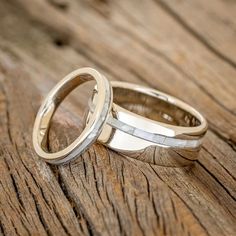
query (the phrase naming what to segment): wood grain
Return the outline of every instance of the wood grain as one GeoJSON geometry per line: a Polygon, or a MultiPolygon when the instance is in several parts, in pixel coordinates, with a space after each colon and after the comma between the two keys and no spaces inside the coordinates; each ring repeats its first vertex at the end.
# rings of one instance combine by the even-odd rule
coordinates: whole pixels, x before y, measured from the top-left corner
{"type": "MultiPolygon", "coordinates": [[[[0,186],[0,235],[215,235],[236,235],[236,104],[235,97],[236,85],[235,20],[234,13],[235,5],[234,1],[191,1],[133,0],[129,1],[69,0],[11,0],[0,2],[0,168],[1,173],[0,186]],[[71,164],[57,167],[51,166],[40,160],[33,151],[31,138],[34,119],[42,98],[63,76],[74,69],[83,66],[95,67],[111,80],[121,80],[144,84],[163,90],[188,102],[204,114],[209,122],[209,129],[198,161],[194,166],[182,168],[171,168],[152,165],[130,158],[126,158],[98,144],[94,144],[88,151],[71,164]]],[[[81,129],[77,115],[83,102],[79,98],[79,94],[73,93],[55,118],[51,128],[49,145],[51,150],[55,151],[68,145],[76,136],[81,129]]]]}

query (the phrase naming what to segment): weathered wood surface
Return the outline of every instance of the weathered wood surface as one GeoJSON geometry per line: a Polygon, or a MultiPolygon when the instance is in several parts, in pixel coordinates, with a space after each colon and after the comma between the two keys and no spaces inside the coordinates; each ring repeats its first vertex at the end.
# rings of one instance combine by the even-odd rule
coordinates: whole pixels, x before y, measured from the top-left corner
{"type": "MultiPolygon", "coordinates": [[[[2,0],[0,4],[0,195],[0,235],[214,235],[236,235],[236,71],[236,2],[219,0],[211,1],[195,0],[189,1],[165,0],[122,0],[116,1],[86,0],[2,0]],[[36,156],[32,148],[31,136],[34,119],[42,97],[52,88],[55,83],[72,70],[83,66],[89,66],[97,68],[111,80],[122,80],[146,84],[172,94],[186,101],[201,111],[209,121],[209,129],[198,161],[194,166],[185,168],[169,168],[152,165],[124,157],[98,144],[93,145],[84,155],[75,162],[66,166],[54,167],[43,162],[36,156]]],[[[73,118],[73,113],[79,112],[81,101],[73,94],[68,102],[69,106],[60,112],[54,121],[50,138],[50,149],[56,150],[65,146],[76,136],[79,129],[79,122],[73,118]]]]}

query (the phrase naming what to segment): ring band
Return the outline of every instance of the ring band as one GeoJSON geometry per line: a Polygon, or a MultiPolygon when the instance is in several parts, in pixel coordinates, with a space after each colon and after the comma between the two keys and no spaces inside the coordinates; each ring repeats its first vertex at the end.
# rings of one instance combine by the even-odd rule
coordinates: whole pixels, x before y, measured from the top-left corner
{"type": "MultiPolygon", "coordinates": [[[[98,139],[102,143],[108,147],[121,153],[140,160],[155,164],[167,166],[184,166],[190,164],[197,159],[200,148],[202,144],[202,140],[207,130],[207,122],[201,114],[193,108],[180,100],[160,91],[133,84],[124,82],[112,81],[111,83],[113,90],[114,104],[113,102],[112,112],[108,118],[107,123],[98,139]],[[141,115],[128,110],[131,106],[134,111],[137,107],[146,110],[147,114],[156,114],[155,119],[145,117],[141,115]]],[[[92,100],[92,107],[97,102],[92,100]]]]}
{"type": "Polygon", "coordinates": [[[35,150],[39,157],[50,163],[57,164],[67,163],[81,154],[88,149],[90,145],[96,141],[104,126],[111,109],[112,99],[112,91],[109,82],[105,77],[95,70],[90,68],[81,68],[70,73],[53,88],[43,102],[39,110],[35,120],[33,132],[33,145],[35,150]],[[53,115],[60,104],[69,93],[75,88],[83,83],[94,79],[96,82],[96,97],[97,99],[95,108],[93,114],[91,114],[89,122],[87,122],[85,128],[76,140],[63,150],[53,153],[47,152],[46,147],[49,126],[53,115]]]}
{"type": "Polygon", "coordinates": [[[207,122],[203,116],[192,107],[176,98],[160,91],[129,83],[114,81],[110,84],[106,78],[95,70],[90,68],[81,68],[69,74],[54,87],[45,99],[40,108],[36,117],[33,132],[33,145],[36,152],[41,158],[50,163],[57,164],[67,163],[79,156],[85,151],[97,140],[108,147],[122,154],[144,161],[155,164],[166,166],[184,166],[190,164],[198,158],[198,154],[201,147],[203,138],[207,130],[207,122]],[[46,148],[48,132],[51,120],[57,108],[67,95],[75,88],[83,83],[93,79],[96,81],[96,85],[89,106],[85,128],[76,140],[64,149],[54,153],[49,153],[46,148]]]}

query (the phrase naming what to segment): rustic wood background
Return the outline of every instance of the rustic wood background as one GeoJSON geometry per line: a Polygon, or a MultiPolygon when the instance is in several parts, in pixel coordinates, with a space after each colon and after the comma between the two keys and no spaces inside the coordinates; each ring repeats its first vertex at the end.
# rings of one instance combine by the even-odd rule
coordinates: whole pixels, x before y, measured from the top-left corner
{"type": "MultiPolygon", "coordinates": [[[[236,82],[236,1],[230,0],[142,0],[0,0],[0,192],[0,235],[182,235],[228,235],[236,235],[236,82]],[[111,80],[122,80],[144,84],[165,91],[186,101],[203,113],[209,121],[209,129],[198,161],[193,167],[179,168],[171,168],[152,165],[124,157],[98,144],[93,145],[83,156],[70,165],[57,167],[51,166],[40,160],[33,151],[31,138],[33,122],[42,97],[52,88],[54,84],[71,71],[82,66],[91,66],[102,72],[111,80]]],[[[50,136],[50,149],[56,150],[65,146],[76,136],[79,128],[78,121],[73,118],[73,113],[79,111],[81,100],[71,95],[69,100],[70,108],[62,110],[54,120],[50,136]]]]}

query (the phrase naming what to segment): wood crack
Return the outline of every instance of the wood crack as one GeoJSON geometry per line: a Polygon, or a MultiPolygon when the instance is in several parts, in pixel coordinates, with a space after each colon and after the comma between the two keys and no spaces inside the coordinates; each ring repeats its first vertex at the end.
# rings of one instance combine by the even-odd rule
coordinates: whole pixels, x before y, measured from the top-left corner
{"type": "Polygon", "coordinates": [[[227,173],[228,174],[232,177],[234,181],[236,181],[236,177],[232,175],[232,174],[226,167],[221,164],[223,163],[220,163],[217,157],[209,151],[208,150],[208,149],[203,146],[202,148],[211,156],[213,157],[213,159],[217,161],[217,162],[227,173]]]}
{"type": "Polygon", "coordinates": [[[161,0],[154,0],[159,6],[177,22],[188,32],[193,36],[200,42],[210,51],[215,55],[222,60],[226,62],[234,68],[236,68],[236,63],[228,57],[227,56],[223,54],[209,43],[202,35],[189,26],[187,22],[186,21],[182,19],[182,17],[175,12],[170,6],[163,1],[161,0]]]}
{"type": "Polygon", "coordinates": [[[11,143],[13,144],[13,140],[11,132],[10,123],[10,117],[9,108],[9,104],[7,94],[5,90],[4,86],[2,86],[2,91],[5,98],[6,115],[6,124],[8,136],[11,143]]]}
{"type": "Polygon", "coordinates": [[[135,214],[137,223],[141,231],[142,235],[145,235],[145,230],[143,228],[139,219],[138,210],[139,206],[138,208],[137,198],[134,198],[134,200],[135,214]]]}
{"type": "Polygon", "coordinates": [[[209,174],[210,174],[213,179],[219,184],[230,197],[235,201],[236,201],[236,199],[226,187],[219,181],[217,177],[204,166],[201,162],[197,161],[200,166],[209,174]]]}
{"type": "MultiPolygon", "coordinates": [[[[10,177],[15,191],[17,199],[19,202],[19,203],[22,207],[23,208],[24,208],[24,204],[20,196],[19,190],[16,183],[16,180],[15,180],[10,168],[9,164],[7,163],[6,158],[3,158],[4,161],[6,165],[9,172],[10,177]]],[[[10,157],[10,154],[9,155],[10,157]]]]}
{"type": "MultiPolygon", "coordinates": [[[[210,236],[210,235],[207,229],[202,223],[198,217],[196,215],[192,209],[182,198],[175,190],[174,188],[169,185],[168,186],[181,200],[184,204],[194,217],[199,223],[199,224],[204,230],[207,235],[210,236]]],[[[149,165],[154,172],[158,177],[160,179],[164,182],[165,182],[160,176],[157,172],[152,166],[150,163],[149,165]]]]}
{"type": "Polygon", "coordinates": [[[37,215],[41,223],[47,234],[47,235],[52,236],[52,233],[50,232],[50,228],[49,228],[45,219],[44,218],[42,211],[40,207],[40,205],[37,200],[33,193],[32,194],[31,188],[28,184],[27,186],[28,188],[33,200],[34,200],[35,210],[36,208],[37,215]]]}
{"type": "Polygon", "coordinates": [[[209,130],[213,133],[221,140],[228,144],[232,149],[232,150],[236,152],[236,142],[234,140],[226,138],[220,131],[220,130],[218,131],[217,129],[211,121],[209,121],[207,122],[211,124],[210,125],[209,130]]]}
{"type": "MultiPolygon", "coordinates": [[[[70,202],[75,202],[75,206],[76,212],[82,212],[82,214],[85,218],[87,226],[88,226],[87,228],[90,234],[91,232],[92,236],[94,232],[95,235],[97,233],[96,230],[95,226],[90,223],[91,221],[90,222],[87,216],[86,217],[86,213],[85,209],[82,209],[81,203],[77,202],[76,202],[71,198],[70,197],[68,198],[72,201],[70,202]],[[81,206],[79,210],[77,206],[81,206]]],[[[84,183],[82,179],[81,181],[81,185],[82,184],[84,190],[86,191],[87,195],[89,198],[91,202],[97,209],[98,211],[98,208],[96,204],[96,202],[95,204],[92,198],[88,192],[87,188],[86,188],[84,183]]],[[[69,167],[71,175],[78,188],[80,188],[80,186],[79,186],[75,177],[71,168],[71,164],[69,162],[69,167]]]]}
{"type": "Polygon", "coordinates": [[[0,219],[0,234],[5,235],[6,235],[6,230],[5,230],[3,225],[0,219]]]}
{"type": "Polygon", "coordinates": [[[70,195],[67,188],[66,189],[66,184],[64,182],[62,177],[61,172],[57,167],[56,170],[57,173],[54,172],[56,171],[53,171],[54,175],[58,176],[57,177],[58,182],[65,196],[70,204],[73,211],[75,215],[78,220],[78,222],[83,233],[87,234],[88,233],[89,235],[93,235],[92,232],[91,226],[84,215],[82,214],[81,209],[79,209],[78,205],[75,201],[70,195]],[[87,227],[86,230],[87,230],[85,233],[85,230],[81,223],[80,219],[84,219],[85,222],[87,227]]]}

